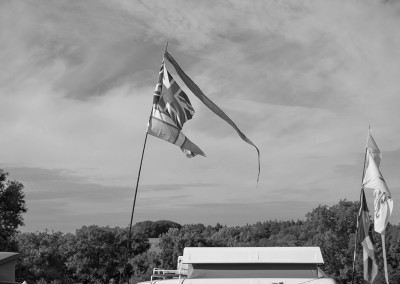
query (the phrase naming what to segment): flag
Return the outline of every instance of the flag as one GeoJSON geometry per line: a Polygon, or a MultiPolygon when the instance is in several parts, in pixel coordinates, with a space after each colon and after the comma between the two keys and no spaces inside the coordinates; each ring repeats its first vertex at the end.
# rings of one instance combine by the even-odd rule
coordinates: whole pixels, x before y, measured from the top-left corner
{"type": "Polygon", "coordinates": [[[375,141],[370,132],[369,133],[367,140],[367,149],[373,158],[378,168],[380,167],[380,162],[382,158],[382,155],[375,141]]]}
{"type": "Polygon", "coordinates": [[[374,245],[372,239],[370,228],[371,227],[369,213],[364,192],[364,189],[361,189],[360,200],[360,207],[358,215],[357,223],[358,233],[357,231],[358,238],[362,245],[363,249],[364,278],[368,282],[372,283],[377,275],[378,269],[377,264],[375,258],[374,245]]]}
{"type": "Polygon", "coordinates": [[[377,233],[383,234],[392,212],[393,208],[393,202],[391,194],[383,177],[379,169],[381,158],[381,153],[374,140],[371,134],[369,132],[366,155],[365,170],[362,187],[368,189],[372,189],[374,197],[374,228],[377,233]]]}
{"type": "Polygon", "coordinates": [[[256,149],[258,156],[258,174],[257,181],[258,183],[260,172],[260,154],[259,150],[253,142],[249,139],[246,136],[236,125],[224,112],[205,95],[201,90],[182,69],[171,55],[165,50],[165,56],[172,65],[181,79],[196,97],[202,101],[206,106],[218,116],[224,120],[233,127],[242,139],[246,142],[251,145],[256,149]]]}
{"type": "Polygon", "coordinates": [[[155,136],[176,145],[180,147],[187,157],[193,157],[199,154],[200,155],[205,156],[202,150],[187,138],[181,131],[184,123],[192,118],[194,114],[194,110],[186,94],[182,90],[167,70],[163,60],[159,74],[158,81],[154,93],[152,110],[148,125],[148,134],[155,136]]]}

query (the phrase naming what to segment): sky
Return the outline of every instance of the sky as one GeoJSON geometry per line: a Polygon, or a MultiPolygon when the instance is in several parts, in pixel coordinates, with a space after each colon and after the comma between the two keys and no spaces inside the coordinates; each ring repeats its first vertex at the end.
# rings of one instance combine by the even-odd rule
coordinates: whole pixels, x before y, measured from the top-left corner
{"type": "MultiPolygon", "coordinates": [[[[148,220],[171,220],[183,224],[200,223],[213,225],[217,223],[233,226],[272,220],[304,219],[306,213],[320,205],[332,206],[342,200],[359,201],[368,126],[383,155],[380,169],[394,198],[394,211],[390,222],[400,224],[400,93],[400,2],[371,0],[235,1],[89,0],[85,1],[3,0],[0,4],[0,131],[0,167],[9,173],[9,178],[23,183],[28,212],[24,216],[25,226],[19,229],[24,232],[49,230],[71,232],[85,225],[128,227],[154,89],[166,43],[169,52],[205,94],[225,112],[261,151],[261,176],[257,187],[257,155],[255,149],[240,138],[232,127],[216,116],[184,86],[171,66],[166,64],[172,75],[188,95],[196,112],[193,118],[184,125],[183,131],[208,157],[186,158],[177,146],[148,135],[141,173],[133,222],[148,220]]],[[[365,192],[372,211],[372,192],[365,192]]]]}

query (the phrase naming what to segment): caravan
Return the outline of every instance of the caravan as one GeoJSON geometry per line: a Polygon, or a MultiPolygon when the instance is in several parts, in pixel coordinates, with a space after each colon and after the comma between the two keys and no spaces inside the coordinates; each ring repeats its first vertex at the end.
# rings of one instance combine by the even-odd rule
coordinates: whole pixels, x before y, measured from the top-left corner
{"type": "Polygon", "coordinates": [[[177,270],[165,270],[158,268],[154,269],[150,281],[139,283],[142,284],[178,284],[182,283],[189,284],[292,284],[310,283],[315,284],[335,284],[336,282],[332,279],[327,277],[319,267],[324,263],[321,252],[320,247],[186,247],[184,251],[183,255],[178,258],[177,270]]]}

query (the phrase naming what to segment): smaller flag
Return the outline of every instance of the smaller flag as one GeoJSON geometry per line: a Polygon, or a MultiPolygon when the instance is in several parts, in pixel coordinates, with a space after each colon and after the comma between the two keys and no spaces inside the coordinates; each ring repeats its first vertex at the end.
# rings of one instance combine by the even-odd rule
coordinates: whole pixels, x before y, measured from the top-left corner
{"type": "Polygon", "coordinates": [[[358,215],[357,225],[358,231],[358,238],[362,245],[363,249],[364,278],[368,282],[373,283],[377,275],[378,269],[377,264],[375,258],[374,245],[372,239],[371,231],[370,230],[371,226],[368,208],[364,192],[364,189],[361,189],[360,200],[360,209],[358,215]]]}
{"type": "Polygon", "coordinates": [[[377,233],[383,234],[393,210],[393,202],[391,194],[383,177],[379,169],[381,158],[381,153],[370,133],[367,146],[365,170],[362,187],[368,189],[372,189],[374,196],[374,228],[377,233]]]}
{"type": "Polygon", "coordinates": [[[166,69],[165,65],[163,61],[160,71],[153,99],[153,105],[151,114],[148,125],[148,134],[155,136],[178,146],[179,146],[187,157],[193,157],[199,154],[200,155],[205,156],[202,150],[187,138],[181,131],[185,122],[191,119],[194,114],[194,110],[186,94],[181,89],[166,69]]]}

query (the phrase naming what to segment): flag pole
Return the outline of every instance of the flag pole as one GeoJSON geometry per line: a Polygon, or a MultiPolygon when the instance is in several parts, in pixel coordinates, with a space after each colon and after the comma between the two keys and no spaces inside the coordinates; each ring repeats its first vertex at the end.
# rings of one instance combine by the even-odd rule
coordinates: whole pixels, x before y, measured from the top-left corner
{"type": "Polygon", "coordinates": [[[381,233],[382,247],[384,262],[385,278],[387,284],[389,284],[388,274],[387,267],[386,249],[385,240],[385,231],[384,231],[381,233]]]}
{"type": "MultiPolygon", "coordinates": [[[[385,238],[385,232],[384,230],[381,234],[382,248],[384,263],[384,268],[385,280],[387,284],[389,284],[388,274],[387,265],[386,249],[385,238]]],[[[369,135],[370,133],[370,125],[369,127],[369,135]]]]}
{"type": "Polygon", "coordinates": [[[146,131],[144,142],[139,169],[137,179],[134,197],[132,208],[131,216],[130,221],[129,230],[128,234],[126,252],[125,259],[125,263],[124,268],[125,266],[124,272],[124,276],[126,276],[126,267],[128,262],[128,258],[130,251],[130,242],[132,227],[134,212],[137,196],[138,188],[140,177],[141,171],[144,155],[145,150],[147,141],[148,133],[148,131],[146,131]]]}
{"type": "MultiPolygon", "coordinates": [[[[146,133],[143,146],[141,158],[138,172],[136,185],[135,190],[134,198],[132,206],[131,218],[130,219],[129,230],[127,240],[126,254],[125,256],[124,273],[123,272],[124,279],[127,275],[125,274],[127,273],[126,268],[127,268],[128,258],[130,251],[130,242],[132,227],[134,213],[137,196],[138,188],[141,172],[143,161],[146,145],[147,143],[148,131],[147,129],[146,133]]],[[[148,123],[150,124],[151,117],[153,109],[153,106],[150,114],[148,123]]],[[[158,79],[158,83],[156,87],[156,92],[160,82],[160,76],[158,79]]],[[[167,41],[164,54],[167,52],[168,45],[167,41]]],[[[163,61],[164,63],[164,59],[163,57],[163,61]]]]}
{"type": "MultiPolygon", "coordinates": [[[[352,284],[354,284],[355,270],[356,252],[357,246],[358,230],[359,224],[358,219],[358,215],[357,217],[357,221],[355,233],[354,250],[353,259],[353,263],[352,280],[352,284]]],[[[363,171],[362,175],[361,184],[361,189],[362,191],[362,186],[365,174],[365,169],[367,153],[368,147],[367,149],[367,145],[365,149],[364,162],[363,171]]],[[[360,203],[362,202],[361,199],[361,192],[360,195],[360,203]]],[[[369,130],[370,132],[370,128],[369,126],[369,130]]],[[[368,139],[367,142],[368,144],[368,139]]],[[[361,209],[361,206],[360,207],[361,209]]]]}

